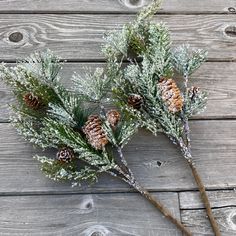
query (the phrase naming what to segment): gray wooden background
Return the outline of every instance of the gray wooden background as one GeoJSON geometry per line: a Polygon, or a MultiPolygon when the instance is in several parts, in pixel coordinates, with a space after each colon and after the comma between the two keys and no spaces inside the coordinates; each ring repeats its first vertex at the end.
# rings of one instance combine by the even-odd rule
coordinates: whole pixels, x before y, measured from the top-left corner
{"type": "MultiPolygon", "coordinates": [[[[113,235],[122,236],[167,236],[182,235],[175,227],[169,223],[144,199],[120,181],[103,176],[98,184],[89,188],[72,188],[67,184],[55,183],[47,179],[40,173],[37,162],[30,157],[38,151],[22,140],[8,122],[7,103],[12,101],[11,92],[0,83],[0,228],[0,236],[56,235],[107,236],[113,235]]],[[[231,236],[236,235],[236,76],[236,0],[165,0],[159,15],[154,18],[155,21],[164,21],[170,28],[174,44],[187,42],[194,46],[209,50],[209,59],[193,77],[196,84],[209,91],[208,109],[202,114],[191,121],[193,154],[199,171],[206,185],[215,216],[224,235],[231,236]]],[[[103,41],[102,36],[105,31],[119,27],[133,18],[136,10],[151,1],[145,0],[40,0],[0,0],[0,60],[10,64],[34,51],[49,48],[64,59],[68,60],[64,67],[62,74],[68,80],[74,71],[82,74],[84,66],[103,66],[104,59],[100,52],[100,46],[103,41]]],[[[129,164],[140,182],[168,205],[176,216],[197,235],[213,235],[189,169],[174,146],[163,135],[156,138],[142,130],[125,149],[129,164]]]]}

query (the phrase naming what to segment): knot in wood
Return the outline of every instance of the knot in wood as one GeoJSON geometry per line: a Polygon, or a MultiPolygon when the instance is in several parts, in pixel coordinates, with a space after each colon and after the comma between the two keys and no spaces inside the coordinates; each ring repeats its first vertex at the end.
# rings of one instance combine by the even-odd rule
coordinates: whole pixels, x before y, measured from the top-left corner
{"type": "Polygon", "coordinates": [[[103,236],[103,234],[102,233],[97,231],[98,232],[94,232],[90,235],[93,236],[103,236]]]}
{"type": "Polygon", "coordinates": [[[225,34],[230,37],[236,37],[236,26],[229,26],[225,28],[225,34]]]}
{"type": "Polygon", "coordinates": [[[236,214],[234,215],[233,215],[231,219],[232,223],[234,223],[236,226],[236,214]]]}
{"type": "Polygon", "coordinates": [[[229,7],[228,10],[230,13],[235,13],[236,11],[236,9],[233,7],[229,7]]]}
{"type": "Polygon", "coordinates": [[[20,32],[14,32],[9,35],[9,39],[10,41],[15,43],[20,42],[23,38],[23,34],[20,32]]]}
{"type": "Polygon", "coordinates": [[[138,8],[142,7],[147,4],[151,2],[150,1],[142,0],[119,0],[121,3],[122,4],[129,8],[138,8]]]}
{"type": "Polygon", "coordinates": [[[234,210],[232,210],[229,214],[227,218],[227,221],[229,226],[232,230],[236,230],[236,211],[234,210]]]}
{"type": "Polygon", "coordinates": [[[89,210],[89,212],[93,210],[94,204],[94,203],[93,199],[91,195],[86,195],[80,205],[80,209],[83,210],[85,211],[83,212],[88,212],[89,210]]]}

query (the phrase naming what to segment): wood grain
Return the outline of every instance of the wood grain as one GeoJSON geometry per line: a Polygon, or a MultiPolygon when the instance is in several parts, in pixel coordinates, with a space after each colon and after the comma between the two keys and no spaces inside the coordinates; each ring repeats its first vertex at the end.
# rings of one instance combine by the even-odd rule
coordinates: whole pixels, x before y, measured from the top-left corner
{"type": "MultiPolygon", "coordinates": [[[[89,188],[81,187],[71,188],[69,184],[64,183],[55,183],[49,180],[40,172],[37,161],[32,159],[32,155],[40,152],[32,148],[30,144],[23,142],[14,129],[8,124],[0,124],[0,193],[4,194],[45,193],[81,192],[103,192],[130,191],[129,187],[118,180],[106,176],[102,176],[97,184],[89,188]]],[[[145,131],[141,131],[132,140],[129,145],[125,148],[124,152],[131,168],[142,185],[151,190],[162,191],[191,190],[197,189],[190,170],[182,158],[180,153],[172,143],[165,137],[161,135],[155,137],[145,131]]],[[[192,130],[192,142],[193,156],[200,174],[208,189],[232,188],[236,187],[236,177],[235,173],[236,165],[236,151],[235,146],[236,136],[235,132],[236,126],[236,121],[192,121],[190,125],[192,130]]],[[[52,157],[55,156],[55,151],[48,154],[52,157]]]]}
{"type": "MultiPolygon", "coordinates": [[[[214,235],[211,229],[211,227],[204,210],[185,210],[181,211],[181,217],[182,221],[196,236],[199,235],[208,235],[206,236],[214,235]]],[[[219,226],[222,236],[231,236],[236,235],[236,207],[223,207],[225,208],[213,209],[213,213],[219,226]]]]}
{"type": "MultiPolygon", "coordinates": [[[[164,236],[173,236],[182,235],[177,229],[160,214],[157,210],[138,194],[133,194],[98,194],[74,195],[42,196],[35,196],[1,197],[0,226],[1,236],[34,236],[45,235],[49,236],[58,235],[103,236],[142,236],[144,235],[155,236],[159,235],[164,236]]],[[[174,215],[179,219],[178,196],[176,193],[154,193],[164,204],[168,206],[174,215]]]]}
{"type": "MultiPolygon", "coordinates": [[[[100,48],[103,41],[103,35],[106,31],[117,28],[133,19],[133,16],[123,15],[118,14],[110,15],[54,14],[41,14],[37,15],[31,14],[2,14],[0,17],[0,52],[0,60],[10,60],[14,61],[18,58],[22,58],[35,50],[42,50],[48,47],[64,59],[73,60],[85,61],[104,60],[100,48]]],[[[234,30],[235,20],[231,15],[162,15],[155,17],[155,21],[163,21],[170,29],[173,40],[175,45],[181,43],[188,43],[196,47],[203,48],[209,51],[209,60],[236,60],[236,39],[234,30]],[[227,29],[228,34],[224,31],[227,29]]]]}
{"type": "MultiPolygon", "coordinates": [[[[0,3],[0,12],[66,12],[81,12],[85,13],[89,12],[100,13],[125,13],[134,12],[138,11],[142,7],[146,5],[152,1],[150,0],[99,0],[99,2],[91,0],[80,0],[79,2],[76,0],[69,0],[65,1],[61,0],[54,1],[40,0],[42,1],[32,0],[2,0],[0,3]]],[[[228,8],[236,7],[235,1],[231,0],[208,0],[206,5],[206,0],[200,0],[196,1],[192,0],[182,0],[178,1],[174,0],[169,0],[167,1],[163,1],[160,11],[160,13],[221,13],[235,12],[231,9],[229,12],[228,8]]]]}
{"type": "MultiPolygon", "coordinates": [[[[219,225],[223,236],[229,236],[236,235],[236,191],[232,190],[228,190],[224,191],[208,191],[207,193],[213,209],[213,214],[214,214],[219,225]]],[[[192,231],[197,235],[212,235],[211,227],[208,220],[207,220],[205,211],[198,192],[179,192],[179,197],[181,213],[181,218],[184,224],[191,228],[192,231]]]]}
{"type": "MultiPolygon", "coordinates": [[[[56,183],[47,179],[40,171],[37,161],[32,159],[33,155],[41,152],[22,140],[10,124],[0,123],[0,235],[7,236],[70,235],[93,236],[108,236],[112,235],[123,236],[168,236],[181,235],[177,229],[171,224],[144,199],[120,181],[105,175],[101,176],[97,184],[90,187],[84,186],[71,188],[69,183],[56,183]]],[[[236,185],[236,147],[236,120],[220,120],[222,119],[236,119],[236,100],[235,65],[236,57],[236,33],[235,26],[236,2],[232,0],[166,0],[153,21],[164,21],[170,29],[174,44],[185,43],[208,50],[208,60],[193,77],[196,84],[209,92],[208,110],[194,118],[201,119],[220,119],[218,120],[191,120],[193,155],[198,169],[208,190],[208,195],[213,207],[213,212],[220,226],[223,236],[236,236],[236,192],[232,190],[236,185]]],[[[49,1],[45,0],[0,0],[0,61],[14,62],[37,50],[51,49],[63,59],[67,59],[74,63],[66,63],[62,73],[63,83],[70,87],[69,79],[74,70],[83,75],[85,66],[103,66],[104,58],[100,52],[104,33],[134,19],[134,14],[152,0],[66,0],[49,1]]],[[[156,138],[142,129],[125,149],[128,162],[141,184],[153,191],[172,191],[174,192],[155,193],[174,214],[197,235],[213,235],[199,196],[191,173],[175,146],[161,135],[156,138]],[[178,194],[174,191],[185,191],[178,194]]],[[[0,122],[6,122],[8,117],[7,103],[14,101],[9,91],[0,81],[0,122]]],[[[55,150],[44,153],[50,156],[55,156],[55,150]]]]}
{"type": "MultiPolygon", "coordinates": [[[[207,109],[202,113],[194,117],[198,119],[231,118],[236,118],[236,91],[235,68],[236,63],[216,62],[207,62],[192,76],[191,83],[200,87],[208,92],[208,102],[207,109]]],[[[104,63],[66,63],[61,73],[62,83],[69,87],[71,86],[71,75],[75,72],[82,76],[85,74],[86,68],[90,68],[92,70],[97,67],[104,67],[104,63]]],[[[10,91],[4,85],[0,80],[0,121],[5,122],[7,121],[9,116],[8,107],[9,103],[13,102],[13,98],[10,91]]]]}
{"type": "MultiPolygon", "coordinates": [[[[234,190],[225,190],[221,191],[208,191],[207,193],[210,201],[213,208],[217,208],[231,206],[236,206],[236,191],[234,190]]],[[[204,207],[199,197],[199,193],[197,192],[181,192],[180,194],[179,192],[180,205],[180,209],[188,210],[189,209],[197,209],[204,208],[204,207]]]]}

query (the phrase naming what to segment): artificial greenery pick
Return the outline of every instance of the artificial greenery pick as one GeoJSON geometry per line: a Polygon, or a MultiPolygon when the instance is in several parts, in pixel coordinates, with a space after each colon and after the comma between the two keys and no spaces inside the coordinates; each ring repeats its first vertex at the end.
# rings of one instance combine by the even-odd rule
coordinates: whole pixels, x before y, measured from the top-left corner
{"type": "Polygon", "coordinates": [[[63,180],[67,180],[71,181],[73,186],[79,184],[83,181],[90,182],[96,182],[101,173],[105,173],[118,178],[127,183],[140,193],[147,199],[180,229],[187,235],[191,235],[188,229],[185,228],[180,221],[173,216],[163,205],[138,183],[128,166],[122,151],[123,147],[138,129],[138,122],[131,119],[125,114],[121,114],[116,110],[112,110],[106,111],[103,106],[110,88],[112,76],[106,76],[102,69],[98,69],[91,75],[85,78],[75,75],[73,79],[75,90],[73,91],[67,89],[62,85],[58,74],[61,68],[61,64],[58,58],[49,51],[42,53],[35,53],[25,60],[20,62],[13,68],[9,68],[4,65],[0,65],[0,76],[6,84],[10,86],[16,98],[16,102],[12,106],[13,113],[11,120],[18,131],[26,140],[44,149],[53,149],[54,157],[49,157],[36,155],[35,157],[41,164],[42,171],[50,178],[56,181],[63,180]]]}
{"type": "Polygon", "coordinates": [[[180,46],[172,50],[170,37],[167,27],[162,23],[153,23],[149,20],[154,14],[160,3],[159,1],[153,1],[153,3],[139,13],[136,19],[132,22],[124,25],[121,30],[116,30],[106,34],[103,50],[107,60],[107,72],[113,79],[113,86],[112,90],[115,103],[119,106],[123,113],[127,114],[131,119],[139,121],[141,127],[144,127],[156,135],[159,132],[166,134],[173,143],[178,146],[191,169],[197,184],[215,235],[219,236],[220,232],[217,224],[214,218],[204,185],[197,171],[196,166],[192,157],[190,141],[190,131],[188,121],[191,116],[202,111],[206,107],[207,96],[206,92],[196,87],[189,87],[188,82],[189,78],[194,71],[199,68],[206,58],[206,53],[204,50],[192,49],[187,45],[180,46]],[[177,79],[177,75],[181,77],[177,79]]]}

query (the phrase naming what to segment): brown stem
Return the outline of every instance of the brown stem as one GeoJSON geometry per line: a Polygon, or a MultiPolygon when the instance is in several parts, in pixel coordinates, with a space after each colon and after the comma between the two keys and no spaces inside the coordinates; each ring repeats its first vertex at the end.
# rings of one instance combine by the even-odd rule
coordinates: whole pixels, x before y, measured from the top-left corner
{"type": "Polygon", "coordinates": [[[127,183],[131,186],[136,190],[158,209],[162,214],[174,224],[175,224],[177,228],[178,228],[187,236],[192,236],[192,234],[179,220],[175,218],[169,210],[156,198],[149,192],[140,185],[130,174],[124,173],[120,167],[118,166],[117,165],[116,170],[124,177],[118,176],[117,177],[121,179],[127,183]]]}
{"type": "Polygon", "coordinates": [[[207,193],[206,193],[204,184],[203,183],[200,176],[199,175],[195,166],[194,162],[190,159],[189,161],[188,159],[188,163],[192,171],[194,177],[199,189],[201,198],[205,206],[207,214],[213,230],[216,236],[221,236],[221,234],[217,223],[213,215],[210,203],[208,199],[207,193]]]}
{"type": "Polygon", "coordinates": [[[163,215],[179,228],[184,234],[184,235],[188,236],[192,236],[192,234],[179,220],[175,218],[169,210],[161,203],[149,192],[145,189],[135,182],[132,186],[139,192],[160,211],[163,215]]]}
{"type": "Polygon", "coordinates": [[[182,152],[190,167],[196,183],[200,192],[200,195],[206,209],[207,215],[211,224],[213,231],[215,234],[215,236],[221,236],[221,234],[217,223],[213,215],[211,207],[207,194],[205,190],[205,187],[198,172],[192,159],[192,156],[189,148],[185,145],[183,140],[181,139],[180,138],[179,142],[182,152]]]}

